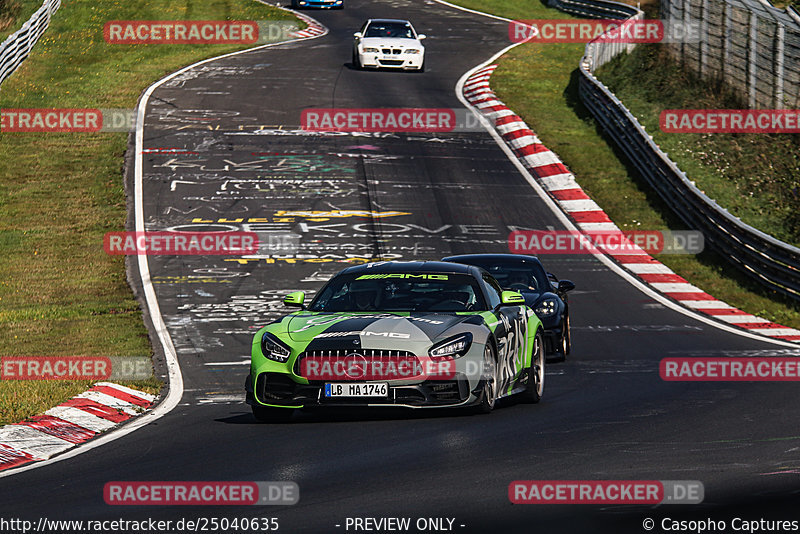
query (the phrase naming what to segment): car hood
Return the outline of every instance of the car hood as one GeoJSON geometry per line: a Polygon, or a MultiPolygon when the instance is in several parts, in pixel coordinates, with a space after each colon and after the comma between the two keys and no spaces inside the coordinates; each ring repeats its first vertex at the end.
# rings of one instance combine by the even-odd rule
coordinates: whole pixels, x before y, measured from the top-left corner
{"type": "Polygon", "coordinates": [[[371,37],[369,38],[363,38],[361,41],[362,45],[366,47],[372,47],[379,48],[383,47],[408,48],[422,48],[422,45],[420,41],[414,39],[402,38],[393,38],[371,37]]]}
{"type": "Polygon", "coordinates": [[[476,320],[470,315],[464,315],[433,313],[407,313],[403,314],[383,313],[325,313],[299,312],[289,317],[286,326],[289,337],[296,342],[309,342],[314,340],[314,344],[334,345],[344,341],[351,344],[357,341],[364,348],[385,347],[389,344],[401,344],[411,342],[423,342],[430,343],[439,338],[451,328],[463,322],[476,320]]]}
{"type": "Polygon", "coordinates": [[[551,295],[548,293],[543,293],[524,291],[520,291],[526,301],[526,305],[532,308],[541,300],[545,297],[551,295]]]}

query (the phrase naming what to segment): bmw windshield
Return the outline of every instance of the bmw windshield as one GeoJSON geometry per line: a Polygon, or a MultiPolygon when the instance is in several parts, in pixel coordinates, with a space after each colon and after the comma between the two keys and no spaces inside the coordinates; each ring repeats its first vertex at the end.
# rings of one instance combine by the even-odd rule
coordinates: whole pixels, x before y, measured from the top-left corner
{"type": "Polygon", "coordinates": [[[373,22],[368,27],[364,36],[366,38],[397,38],[416,39],[410,24],[398,22],[373,22]]]}

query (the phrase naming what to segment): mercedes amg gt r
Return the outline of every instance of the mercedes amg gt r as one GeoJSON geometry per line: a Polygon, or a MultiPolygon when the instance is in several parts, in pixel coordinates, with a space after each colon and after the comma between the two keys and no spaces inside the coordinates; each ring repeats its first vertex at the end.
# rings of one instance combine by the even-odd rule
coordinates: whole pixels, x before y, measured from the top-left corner
{"type": "Polygon", "coordinates": [[[302,291],[286,295],[284,304],[300,309],[260,329],[253,338],[250,373],[246,380],[246,399],[258,421],[286,420],[295,409],[338,406],[455,407],[473,406],[483,413],[491,411],[497,399],[516,394],[535,404],[543,394],[545,358],[542,323],[517,291],[504,291],[492,276],[478,267],[441,262],[380,262],[347,268],[332,278],[308,305],[302,291]]]}
{"type": "Polygon", "coordinates": [[[571,337],[569,307],[567,292],[575,288],[575,284],[569,280],[559,280],[551,273],[547,272],[539,259],[534,256],[511,254],[474,254],[448,257],[442,261],[474,265],[486,270],[497,280],[504,289],[519,291],[525,298],[526,304],[533,309],[543,323],[545,329],[544,334],[547,356],[556,361],[563,361],[571,351],[571,337]]]}

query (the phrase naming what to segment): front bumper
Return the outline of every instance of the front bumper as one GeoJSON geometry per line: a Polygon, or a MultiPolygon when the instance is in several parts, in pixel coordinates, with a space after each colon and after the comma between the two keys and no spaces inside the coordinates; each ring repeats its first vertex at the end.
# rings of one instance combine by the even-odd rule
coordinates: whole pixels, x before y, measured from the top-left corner
{"type": "Polygon", "coordinates": [[[251,405],[291,408],[336,407],[361,407],[374,406],[419,408],[456,407],[469,405],[478,402],[480,387],[471,392],[467,376],[456,374],[452,380],[436,381],[432,380],[413,383],[398,383],[394,381],[389,382],[388,397],[355,398],[349,397],[328,398],[324,396],[324,382],[297,383],[284,373],[263,372],[258,374],[254,385],[251,375],[246,378],[246,402],[251,405]]]}
{"type": "Polygon", "coordinates": [[[543,333],[546,355],[551,356],[556,354],[560,354],[561,346],[560,342],[563,329],[560,315],[554,315],[549,317],[541,318],[540,319],[544,328],[543,333]]]}
{"type": "Polygon", "coordinates": [[[380,54],[368,53],[361,53],[359,57],[362,67],[369,68],[388,68],[408,70],[419,70],[424,60],[424,54],[399,54],[386,57],[380,54]]]}

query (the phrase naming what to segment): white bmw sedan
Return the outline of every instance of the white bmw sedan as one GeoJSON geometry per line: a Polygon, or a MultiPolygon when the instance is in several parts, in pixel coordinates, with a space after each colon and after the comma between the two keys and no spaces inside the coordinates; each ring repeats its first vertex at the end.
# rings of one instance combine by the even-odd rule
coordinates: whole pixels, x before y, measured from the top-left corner
{"type": "Polygon", "coordinates": [[[358,68],[394,68],[408,70],[424,71],[424,56],[425,50],[421,41],[427,37],[423,34],[417,34],[410,22],[405,20],[391,19],[371,19],[363,24],[361,31],[354,33],[355,40],[353,51],[353,67],[358,68]]]}

